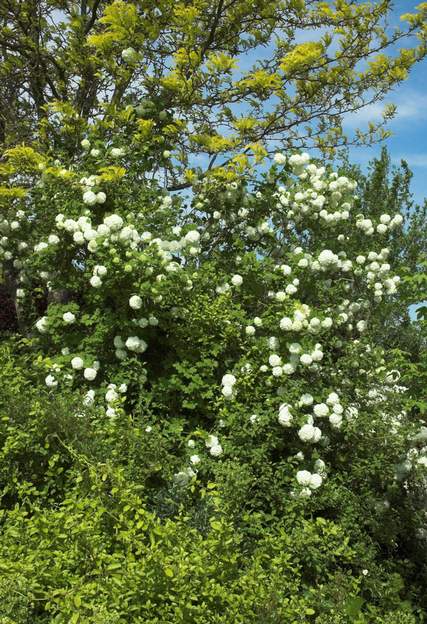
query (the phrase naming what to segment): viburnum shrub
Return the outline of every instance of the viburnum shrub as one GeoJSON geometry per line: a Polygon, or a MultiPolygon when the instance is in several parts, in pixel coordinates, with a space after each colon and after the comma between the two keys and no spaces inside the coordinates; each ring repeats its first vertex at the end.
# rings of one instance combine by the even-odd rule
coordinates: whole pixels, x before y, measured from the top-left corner
{"type": "Polygon", "coordinates": [[[390,445],[390,468],[383,466],[386,479],[405,478],[412,468],[425,469],[427,458],[424,430],[417,431],[402,410],[403,387],[398,385],[399,371],[388,370],[387,354],[370,341],[369,326],[377,311],[398,288],[399,279],[388,262],[390,233],[402,226],[402,214],[383,214],[376,220],[362,213],[355,181],[313,161],[307,153],[276,154],[269,170],[261,175],[256,170],[240,172],[236,163],[194,183],[192,195],[167,194],[156,181],[146,182],[130,147],[83,139],[81,152],[74,162],[53,161],[29,148],[15,148],[6,153],[11,173],[11,201],[0,223],[2,261],[15,280],[20,325],[38,337],[40,354],[38,365],[52,394],[72,387],[81,391],[81,410],[93,405],[105,419],[120,420],[126,411],[150,404],[153,415],[146,430],[172,420],[177,422],[176,444],[183,466],[174,476],[182,486],[199,474],[202,479],[243,455],[250,454],[254,465],[267,462],[285,505],[288,497],[307,498],[317,494],[333,475],[333,467],[358,436],[381,436],[381,445],[390,445]],[[45,315],[36,317],[35,292],[47,292],[45,315]],[[419,443],[403,458],[398,456],[412,431],[419,443]],[[21,198],[23,181],[27,183],[27,193],[21,198]]]}

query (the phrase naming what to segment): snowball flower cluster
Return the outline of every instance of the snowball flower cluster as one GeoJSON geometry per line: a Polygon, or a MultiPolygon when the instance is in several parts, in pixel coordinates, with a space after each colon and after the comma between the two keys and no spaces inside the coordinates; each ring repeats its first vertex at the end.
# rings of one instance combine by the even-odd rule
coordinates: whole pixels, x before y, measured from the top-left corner
{"type": "Polygon", "coordinates": [[[312,489],[316,489],[320,487],[322,483],[322,479],[321,475],[316,473],[312,474],[312,473],[306,470],[302,470],[297,472],[296,477],[297,480],[300,485],[307,486],[311,487],[312,489]]]}
{"type": "Polygon", "coordinates": [[[312,491],[318,489],[322,485],[323,479],[321,475],[317,473],[312,473],[306,470],[301,470],[296,473],[296,479],[299,485],[303,486],[304,489],[300,492],[300,496],[307,497],[311,495],[312,491]]]}
{"type": "Polygon", "coordinates": [[[46,316],[42,316],[35,324],[35,325],[39,333],[46,333],[48,329],[48,319],[46,316]]]}
{"type": "Polygon", "coordinates": [[[291,406],[287,404],[283,403],[284,404],[281,404],[279,408],[278,421],[283,427],[290,427],[292,423],[293,417],[290,411],[291,406]]]}
{"type": "Polygon", "coordinates": [[[316,427],[310,422],[307,423],[300,428],[298,432],[298,436],[301,441],[311,443],[317,443],[320,439],[322,435],[320,428],[316,427]]]}
{"type": "Polygon", "coordinates": [[[125,343],[126,348],[130,351],[137,353],[143,353],[147,348],[147,343],[142,339],[137,336],[131,336],[129,337],[128,337],[125,343]]]}
{"type": "Polygon", "coordinates": [[[227,374],[222,377],[222,387],[223,385],[222,392],[223,396],[227,398],[231,398],[233,395],[233,388],[236,382],[236,377],[231,374],[227,374]]]}
{"type": "Polygon", "coordinates": [[[71,359],[71,365],[74,370],[79,370],[83,369],[84,365],[84,362],[82,358],[78,356],[77,356],[71,359]]]}
{"type": "Polygon", "coordinates": [[[107,387],[105,398],[107,405],[106,412],[106,416],[110,418],[114,418],[117,414],[116,405],[120,399],[120,394],[124,394],[127,390],[127,384],[121,384],[117,389],[117,385],[113,383],[109,383],[107,387]]]}
{"type": "Polygon", "coordinates": [[[65,324],[72,324],[75,322],[76,318],[75,314],[74,314],[71,312],[65,312],[62,317],[65,324]]]}
{"type": "Polygon", "coordinates": [[[141,297],[137,295],[134,295],[129,298],[129,305],[132,309],[137,310],[141,309],[143,302],[141,297]]]}
{"type": "Polygon", "coordinates": [[[53,388],[57,387],[58,383],[58,382],[53,375],[49,374],[45,379],[46,386],[50,388],[53,388]]]}
{"type": "Polygon", "coordinates": [[[212,457],[219,457],[223,452],[222,446],[219,442],[218,437],[214,435],[209,435],[205,442],[206,447],[209,448],[209,451],[212,457]]]}
{"type": "Polygon", "coordinates": [[[106,195],[103,191],[96,193],[91,190],[88,190],[83,193],[83,202],[88,205],[92,206],[98,203],[101,204],[105,203],[106,199],[106,195]]]}

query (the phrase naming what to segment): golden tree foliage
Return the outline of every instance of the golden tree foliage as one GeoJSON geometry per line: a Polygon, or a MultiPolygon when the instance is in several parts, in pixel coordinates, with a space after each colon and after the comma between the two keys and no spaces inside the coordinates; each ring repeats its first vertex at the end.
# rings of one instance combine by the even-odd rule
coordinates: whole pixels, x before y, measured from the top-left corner
{"type": "Polygon", "coordinates": [[[248,154],[260,160],[263,154],[279,149],[319,148],[331,156],[337,147],[354,143],[367,144],[388,135],[384,124],[394,113],[392,106],[385,109],[383,122],[368,125],[368,129],[346,137],[342,126],[343,116],[382,99],[391,88],[406,78],[412,66],[426,55],[426,2],[401,17],[400,27],[387,26],[392,8],[391,0],[356,1],[352,0],[317,1],[313,0],[104,0],[6,0],[0,6],[0,140],[7,148],[25,141],[71,155],[94,125],[115,133],[121,127],[132,125],[135,145],[149,144],[151,149],[173,152],[175,174],[167,179],[170,189],[188,185],[188,172],[197,156],[201,175],[229,163],[248,163],[248,154]]]}

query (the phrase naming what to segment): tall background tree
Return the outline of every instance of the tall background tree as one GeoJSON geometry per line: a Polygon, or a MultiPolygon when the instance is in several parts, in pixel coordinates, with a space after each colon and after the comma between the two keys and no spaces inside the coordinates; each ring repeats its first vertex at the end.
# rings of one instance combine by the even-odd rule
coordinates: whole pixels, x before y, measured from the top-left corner
{"type": "Polygon", "coordinates": [[[202,175],[235,157],[236,166],[244,167],[249,156],[260,160],[265,153],[281,149],[319,148],[330,156],[338,146],[354,143],[365,144],[388,135],[383,123],[395,113],[391,105],[385,109],[383,122],[369,124],[368,130],[349,137],[342,132],[343,116],[380,100],[393,87],[406,78],[412,66],[426,55],[425,3],[403,17],[400,28],[388,25],[393,5],[389,0],[372,2],[295,0],[197,0],[172,2],[168,0],[137,0],[132,2],[96,0],[5,0],[0,6],[0,141],[7,147],[23,141],[41,143],[58,153],[72,154],[90,125],[102,125],[112,131],[134,125],[133,144],[153,167],[153,155],[172,150],[175,167],[156,158],[156,168],[161,167],[167,187],[175,189],[190,185],[196,173],[202,175]],[[144,153],[144,144],[150,136],[150,153],[144,153]]]}

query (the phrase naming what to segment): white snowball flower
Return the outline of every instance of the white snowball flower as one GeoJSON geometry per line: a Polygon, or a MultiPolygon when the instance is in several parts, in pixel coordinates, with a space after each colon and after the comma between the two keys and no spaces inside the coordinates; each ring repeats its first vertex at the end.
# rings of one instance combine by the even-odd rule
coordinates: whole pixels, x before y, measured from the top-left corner
{"type": "Polygon", "coordinates": [[[319,403],[319,404],[314,405],[313,411],[316,416],[319,417],[324,417],[328,415],[329,413],[329,408],[327,404],[323,403],[319,403]]]}
{"type": "Polygon", "coordinates": [[[87,139],[83,139],[81,142],[81,144],[82,148],[86,150],[90,148],[90,141],[87,139]]]}
{"type": "Polygon", "coordinates": [[[214,457],[219,457],[223,452],[222,446],[220,444],[216,444],[216,445],[211,446],[210,450],[210,454],[214,457]]]}
{"type": "Polygon", "coordinates": [[[321,485],[323,480],[321,475],[316,473],[312,474],[310,480],[309,484],[308,484],[311,489],[318,489],[321,485]]]}
{"type": "Polygon", "coordinates": [[[109,228],[114,231],[119,230],[123,225],[123,220],[119,215],[113,214],[104,218],[104,224],[109,228]]]}
{"type": "Polygon", "coordinates": [[[279,408],[278,422],[283,426],[286,427],[292,426],[291,425],[293,417],[290,411],[290,405],[286,404],[281,404],[279,408]]]}
{"type": "Polygon", "coordinates": [[[59,237],[57,235],[53,234],[50,234],[48,238],[48,243],[51,244],[58,244],[60,241],[59,237]]]}
{"type": "Polygon", "coordinates": [[[35,325],[37,329],[40,333],[45,333],[47,332],[48,324],[48,319],[46,316],[42,316],[35,324],[35,325]]]}
{"type": "Polygon", "coordinates": [[[321,430],[317,427],[315,427],[311,424],[307,423],[307,424],[302,426],[298,432],[298,435],[301,440],[305,442],[316,442],[320,439],[321,435],[321,430]]]}
{"type": "Polygon", "coordinates": [[[93,191],[89,190],[83,193],[83,202],[86,204],[91,206],[96,204],[97,202],[97,196],[93,191]]]}
{"type": "Polygon", "coordinates": [[[293,326],[293,321],[288,317],[283,317],[280,321],[280,329],[284,331],[288,331],[292,330],[293,326]]]}
{"type": "Polygon", "coordinates": [[[222,385],[227,386],[233,386],[236,382],[236,378],[234,375],[230,374],[227,374],[222,377],[222,382],[221,380],[222,385]]]}
{"type": "Polygon", "coordinates": [[[190,456],[190,462],[194,465],[195,465],[199,464],[201,460],[200,459],[199,455],[195,454],[195,455],[190,456]]]}
{"type": "Polygon", "coordinates": [[[302,354],[300,357],[300,362],[304,365],[311,365],[313,361],[313,359],[311,355],[309,354],[302,354]]]}
{"type": "Polygon", "coordinates": [[[96,378],[97,374],[97,370],[95,368],[89,367],[84,369],[84,373],[83,374],[86,380],[92,381],[96,378]]]}
{"type": "Polygon", "coordinates": [[[241,286],[243,282],[243,279],[241,275],[237,274],[235,274],[231,279],[232,284],[235,286],[241,286]]]}
{"type": "Polygon", "coordinates": [[[47,387],[52,388],[56,387],[58,384],[58,382],[53,375],[48,375],[47,377],[46,375],[45,382],[47,387]]]}
{"type": "Polygon", "coordinates": [[[78,231],[73,233],[73,239],[75,243],[79,244],[83,244],[85,240],[84,235],[82,232],[78,231]]]}
{"type": "Polygon", "coordinates": [[[280,366],[282,363],[282,358],[276,354],[271,354],[269,357],[269,362],[270,366],[280,366]]]}
{"type": "Polygon", "coordinates": [[[329,416],[329,421],[331,425],[335,428],[340,428],[342,424],[342,416],[339,414],[334,413],[329,416]]]}
{"type": "Polygon", "coordinates": [[[113,343],[116,348],[121,348],[125,345],[124,344],[122,337],[118,335],[116,335],[113,340],[113,343]]]}
{"type": "Polygon", "coordinates": [[[109,235],[110,233],[110,229],[105,223],[101,223],[103,224],[98,225],[97,230],[98,236],[103,236],[105,237],[109,235]]]}
{"type": "Polygon", "coordinates": [[[314,399],[312,395],[307,393],[306,393],[302,395],[299,401],[300,405],[303,406],[309,406],[313,404],[314,399]]]}
{"type": "Polygon", "coordinates": [[[324,461],[321,459],[317,459],[314,464],[314,467],[316,471],[320,474],[321,474],[325,473],[326,469],[326,465],[324,461]]]}
{"type": "Polygon", "coordinates": [[[319,349],[315,349],[311,354],[312,360],[315,362],[321,361],[323,358],[323,352],[319,349]]]}
{"type": "Polygon", "coordinates": [[[71,312],[65,312],[63,315],[63,321],[67,324],[71,324],[75,322],[76,318],[75,314],[74,314],[71,312]]]}
{"type": "Polygon", "coordinates": [[[96,288],[100,288],[102,285],[102,280],[96,275],[95,275],[91,277],[89,281],[92,287],[96,288]]]}
{"type": "Polygon", "coordinates": [[[200,239],[200,233],[196,230],[191,230],[186,234],[184,238],[187,243],[198,243],[200,239]]]}
{"type": "Polygon", "coordinates": [[[344,410],[343,406],[340,404],[334,404],[332,410],[333,408],[333,412],[337,414],[343,414],[344,410]]]}
{"type": "Polygon", "coordinates": [[[93,404],[94,403],[95,395],[95,391],[91,389],[91,390],[88,391],[83,399],[83,403],[85,406],[89,406],[93,404]]]}
{"type": "Polygon", "coordinates": [[[113,402],[118,400],[119,396],[117,392],[114,389],[110,388],[106,393],[105,398],[108,404],[109,403],[113,403],[113,402]]]}
{"type": "Polygon", "coordinates": [[[299,484],[304,486],[308,486],[310,483],[312,476],[312,475],[309,471],[305,470],[301,470],[296,473],[296,478],[299,484]]]}
{"type": "Polygon", "coordinates": [[[295,366],[291,363],[286,363],[282,368],[284,374],[289,375],[293,374],[295,371],[295,366]]]}
{"type": "Polygon", "coordinates": [[[286,292],[282,291],[278,291],[275,295],[276,300],[280,302],[284,302],[286,300],[287,296],[286,292]]]}
{"type": "Polygon", "coordinates": [[[246,325],[245,331],[246,335],[251,336],[255,335],[256,331],[255,327],[251,325],[247,326],[246,325]]]}
{"type": "Polygon", "coordinates": [[[134,295],[129,298],[129,306],[133,309],[137,310],[141,309],[143,302],[141,297],[137,295],[134,295]]]}
{"type": "Polygon", "coordinates": [[[222,388],[222,393],[225,398],[231,398],[233,395],[233,390],[232,386],[227,386],[227,385],[222,388]]]}
{"type": "Polygon", "coordinates": [[[97,203],[102,204],[106,202],[106,196],[105,192],[98,192],[96,195],[96,201],[97,203]]]}
{"type": "Polygon", "coordinates": [[[210,434],[205,441],[205,444],[207,448],[209,448],[213,446],[220,444],[219,443],[218,437],[212,434],[210,434]]]}
{"type": "Polygon", "coordinates": [[[273,159],[276,164],[283,165],[286,163],[286,157],[284,154],[280,153],[276,153],[273,159]]]}
{"type": "Polygon", "coordinates": [[[139,353],[143,353],[146,349],[148,345],[145,341],[136,336],[132,336],[127,338],[125,344],[128,350],[139,353]]]}
{"type": "Polygon", "coordinates": [[[326,400],[326,403],[329,405],[334,405],[338,403],[339,403],[339,397],[337,393],[333,392],[331,392],[328,396],[326,400]]]}
{"type": "Polygon", "coordinates": [[[121,148],[112,148],[111,150],[111,154],[115,159],[124,155],[124,150],[121,148]]]}
{"type": "Polygon", "coordinates": [[[102,277],[106,275],[107,273],[107,269],[105,266],[101,265],[95,265],[94,270],[94,274],[99,276],[102,277]]]}
{"type": "Polygon", "coordinates": [[[71,365],[74,370],[79,370],[83,368],[84,366],[84,362],[82,358],[77,356],[78,357],[74,357],[71,361],[71,365]]]}
{"type": "Polygon", "coordinates": [[[365,331],[367,327],[367,321],[365,320],[361,320],[357,322],[356,326],[358,331],[361,333],[365,331]]]}

